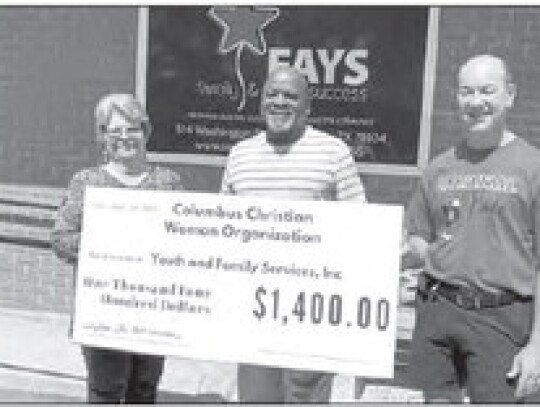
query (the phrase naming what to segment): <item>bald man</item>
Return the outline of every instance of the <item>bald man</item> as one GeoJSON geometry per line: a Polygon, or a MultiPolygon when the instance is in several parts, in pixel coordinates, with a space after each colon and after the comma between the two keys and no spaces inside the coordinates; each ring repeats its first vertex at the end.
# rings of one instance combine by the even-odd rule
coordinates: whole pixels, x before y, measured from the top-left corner
{"type": "Polygon", "coordinates": [[[514,402],[534,395],[540,388],[540,286],[537,282],[540,239],[540,152],[507,128],[507,115],[514,102],[516,90],[505,62],[496,56],[480,55],[467,60],[459,69],[456,98],[461,129],[461,136],[454,147],[435,158],[426,169],[407,210],[406,225],[412,254],[424,262],[424,272],[419,281],[416,324],[413,336],[411,370],[416,383],[424,390],[426,399],[433,401],[457,401],[455,397],[460,387],[464,387],[473,402],[514,402]]]}
{"type": "MultiPolygon", "coordinates": [[[[348,147],[341,140],[306,125],[310,110],[310,101],[308,85],[305,78],[294,69],[285,67],[279,68],[271,73],[264,86],[261,98],[261,112],[265,120],[266,130],[235,145],[231,150],[222,181],[222,193],[246,196],[263,196],[283,199],[306,200],[350,200],[365,201],[364,189],[348,147]]],[[[298,402],[329,402],[333,375],[327,373],[248,365],[240,365],[238,371],[238,395],[241,402],[291,403],[298,402]]]]}

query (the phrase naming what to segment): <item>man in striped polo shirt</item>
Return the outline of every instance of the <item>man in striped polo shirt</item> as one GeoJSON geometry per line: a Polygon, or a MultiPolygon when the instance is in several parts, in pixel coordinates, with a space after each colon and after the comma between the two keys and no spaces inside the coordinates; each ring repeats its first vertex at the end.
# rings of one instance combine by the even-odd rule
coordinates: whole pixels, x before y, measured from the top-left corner
{"type": "MultiPolygon", "coordinates": [[[[263,89],[261,104],[261,112],[266,122],[266,130],[235,145],[231,150],[223,177],[221,191],[226,194],[305,200],[353,200],[365,202],[364,189],[348,147],[341,140],[306,125],[310,110],[310,99],[307,81],[298,71],[289,67],[280,67],[270,74],[263,89]]],[[[240,402],[329,402],[333,375],[329,373],[258,366],[241,364],[238,370],[238,396],[240,402]]]]}

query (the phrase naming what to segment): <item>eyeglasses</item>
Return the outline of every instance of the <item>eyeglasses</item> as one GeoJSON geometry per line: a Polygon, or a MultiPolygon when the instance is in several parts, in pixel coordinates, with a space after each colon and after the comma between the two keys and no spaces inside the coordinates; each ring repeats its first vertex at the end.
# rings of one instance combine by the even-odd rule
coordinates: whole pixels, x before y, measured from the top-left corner
{"type": "Polygon", "coordinates": [[[117,138],[141,138],[144,134],[142,127],[138,126],[128,127],[108,128],[104,128],[104,133],[110,136],[117,138]]]}

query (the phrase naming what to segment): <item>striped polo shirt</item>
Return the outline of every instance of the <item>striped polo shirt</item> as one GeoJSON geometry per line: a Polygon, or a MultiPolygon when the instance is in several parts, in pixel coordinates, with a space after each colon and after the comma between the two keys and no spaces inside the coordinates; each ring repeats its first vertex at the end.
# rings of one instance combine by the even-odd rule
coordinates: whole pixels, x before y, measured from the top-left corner
{"type": "Polygon", "coordinates": [[[337,138],[308,126],[300,139],[288,146],[275,146],[267,142],[265,131],[260,133],[237,144],[231,149],[223,177],[221,189],[221,193],[235,195],[263,196],[286,199],[303,200],[355,200],[365,202],[364,189],[349,149],[346,144],[337,138]]]}

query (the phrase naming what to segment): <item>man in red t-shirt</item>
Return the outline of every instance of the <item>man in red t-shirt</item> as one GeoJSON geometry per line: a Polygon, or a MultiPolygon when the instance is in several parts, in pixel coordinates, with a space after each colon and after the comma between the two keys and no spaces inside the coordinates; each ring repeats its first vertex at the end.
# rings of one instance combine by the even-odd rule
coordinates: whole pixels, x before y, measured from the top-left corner
{"type": "Polygon", "coordinates": [[[473,402],[512,402],[536,395],[540,386],[540,286],[537,282],[540,239],[540,152],[508,129],[505,122],[508,110],[513,104],[516,91],[505,61],[490,55],[480,55],[467,60],[458,72],[457,105],[463,133],[456,146],[436,157],[426,169],[408,208],[405,223],[408,235],[409,255],[424,263],[424,273],[420,276],[417,300],[417,319],[413,336],[411,371],[417,385],[423,389],[427,400],[453,401],[452,395],[463,386],[473,402]]]}

